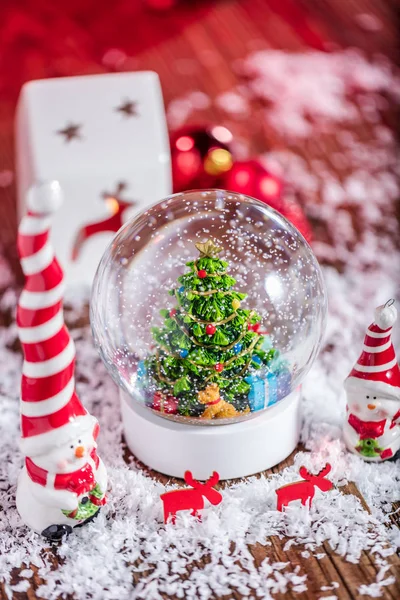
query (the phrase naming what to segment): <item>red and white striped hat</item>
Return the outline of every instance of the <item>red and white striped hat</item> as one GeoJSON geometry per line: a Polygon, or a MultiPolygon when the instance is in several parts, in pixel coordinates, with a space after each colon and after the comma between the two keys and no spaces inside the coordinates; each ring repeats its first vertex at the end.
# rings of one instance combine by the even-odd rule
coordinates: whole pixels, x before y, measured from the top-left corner
{"type": "Polygon", "coordinates": [[[357,362],[345,382],[346,389],[352,389],[359,388],[361,381],[371,391],[389,398],[400,399],[400,371],[395,352],[391,339],[392,328],[397,318],[397,311],[394,305],[394,300],[389,300],[386,304],[379,307],[375,310],[375,320],[367,329],[362,352],[357,362]]]}
{"type": "Polygon", "coordinates": [[[17,316],[18,331],[24,354],[21,387],[21,448],[24,455],[32,457],[43,454],[79,436],[85,431],[96,427],[97,421],[83,406],[75,391],[75,347],[64,321],[62,304],[64,289],[64,276],[49,239],[52,213],[57,209],[61,201],[61,192],[57,182],[51,182],[30,190],[28,194],[28,213],[21,221],[18,233],[18,247],[22,269],[26,278],[24,288],[18,303],[17,316]]]}

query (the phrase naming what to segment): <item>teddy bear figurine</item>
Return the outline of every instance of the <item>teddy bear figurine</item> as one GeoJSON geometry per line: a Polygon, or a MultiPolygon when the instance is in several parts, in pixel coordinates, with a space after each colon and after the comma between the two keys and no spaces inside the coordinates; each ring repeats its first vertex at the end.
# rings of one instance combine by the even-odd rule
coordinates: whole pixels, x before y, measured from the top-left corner
{"type": "Polygon", "coordinates": [[[234,406],[220,397],[220,392],[218,384],[214,383],[210,383],[205,389],[198,392],[198,399],[200,403],[206,405],[202,418],[206,419],[221,418],[232,418],[241,415],[247,414],[250,410],[249,408],[240,412],[236,410],[234,406]]]}

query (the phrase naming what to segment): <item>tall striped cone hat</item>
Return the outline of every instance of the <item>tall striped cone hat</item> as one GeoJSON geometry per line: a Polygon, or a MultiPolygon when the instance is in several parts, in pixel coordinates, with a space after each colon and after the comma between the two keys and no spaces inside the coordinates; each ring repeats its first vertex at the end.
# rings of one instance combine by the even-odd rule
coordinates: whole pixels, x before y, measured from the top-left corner
{"type": "Polygon", "coordinates": [[[97,422],[82,405],[75,391],[75,346],[64,323],[62,303],[64,291],[64,276],[49,239],[52,214],[58,209],[62,200],[60,186],[56,181],[30,189],[27,200],[28,213],[21,221],[18,232],[18,248],[22,269],[26,278],[24,288],[20,297],[17,310],[18,331],[24,354],[21,387],[21,450],[28,457],[38,456],[77,437],[84,431],[97,426],[97,422]]]}
{"type": "Polygon", "coordinates": [[[387,398],[400,399],[400,371],[395,352],[391,339],[392,328],[397,319],[397,311],[394,305],[394,300],[389,300],[386,304],[378,307],[375,311],[375,321],[368,327],[365,337],[362,352],[357,362],[345,382],[345,386],[348,390],[359,388],[361,383],[370,390],[387,398]]]}

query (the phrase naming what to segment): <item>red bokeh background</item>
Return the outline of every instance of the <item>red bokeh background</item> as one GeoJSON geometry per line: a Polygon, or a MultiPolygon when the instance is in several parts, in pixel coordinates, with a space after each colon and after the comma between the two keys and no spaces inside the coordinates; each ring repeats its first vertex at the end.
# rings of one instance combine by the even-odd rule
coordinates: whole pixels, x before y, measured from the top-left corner
{"type": "MultiPolygon", "coordinates": [[[[192,23],[197,21],[216,4],[216,0],[168,0],[173,8],[161,10],[154,7],[165,5],[165,0],[72,0],[57,2],[53,0],[2,0],[0,8],[0,94],[5,98],[15,101],[22,84],[31,79],[104,72],[111,70],[131,70],[137,68],[135,55],[177,34],[192,23]]],[[[326,44],[320,34],[310,21],[309,12],[304,3],[293,0],[265,0],[265,9],[280,16],[294,28],[307,46],[317,49],[326,49],[326,44]]],[[[252,12],[252,0],[243,0],[242,4],[252,12]]]]}

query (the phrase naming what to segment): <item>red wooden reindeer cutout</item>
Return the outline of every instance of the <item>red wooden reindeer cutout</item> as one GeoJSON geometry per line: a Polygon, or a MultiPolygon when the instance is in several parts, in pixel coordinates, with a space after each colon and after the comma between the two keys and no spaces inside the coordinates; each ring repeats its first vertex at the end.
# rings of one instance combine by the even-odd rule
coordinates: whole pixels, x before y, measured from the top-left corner
{"type": "Polygon", "coordinates": [[[182,510],[192,510],[191,515],[201,518],[197,511],[204,508],[204,497],[208,499],[211,504],[216,505],[222,501],[222,495],[212,487],[219,481],[219,475],[216,471],[212,475],[204,484],[194,479],[190,471],[186,471],[184,475],[184,481],[194,489],[188,489],[188,488],[170,491],[165,493],[160,496],[163,502],[164,508],[164,521],[166,524],[170,515],[171,521],[174,525],[176,518],[176,512],[182,510]]]}
{"type": "Polygon", "coordinates": [[[326,464],[324,468],[316,475],[311,474],[303,465],[298,472],[305,480],[300,481],[280,487],[276,490],[277,498],[277,510],[281,512],[283,507],[288,505],[288,503],[294,500],[301,499],[301,502],[304,506],[309,500],[309,506],[310,508],[315,492],[315,486],[317,486],[324,492],[329,491],[333,486],[332,482],[324,477],[331,471],[331,464],[326,464]]]}

